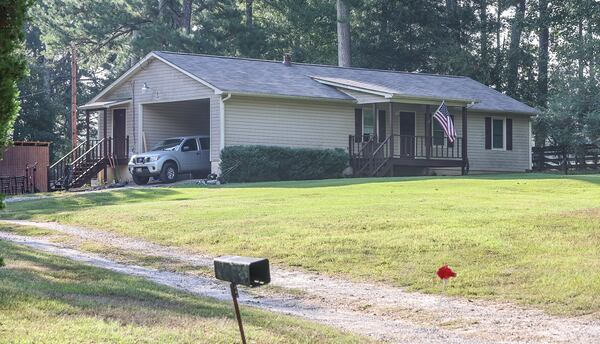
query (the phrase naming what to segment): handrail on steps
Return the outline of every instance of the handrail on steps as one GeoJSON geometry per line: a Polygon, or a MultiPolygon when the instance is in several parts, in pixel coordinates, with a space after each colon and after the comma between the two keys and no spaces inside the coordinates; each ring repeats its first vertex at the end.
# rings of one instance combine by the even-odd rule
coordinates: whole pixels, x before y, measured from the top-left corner
{"type": "Polygon", "coordinates": [[[88,142],[86,141],[83,142],[74,148],[65,155],[64,156],[49,167],[51,169],[53,168],[64,160],[68,157],[70,157],[72,153],[79,149],[82,146],[88,142]]]}
{"type": "MultiPolygon", "coordinates": [[[[81,159],[85,157],[97,147],[105,141],[104,137],[103,139],[99,140],[100,141],[79,156],[78,158],[71,163],[71,165],[75,165],[81,159]]],[[[107,153],[105,152],[104,152],[105,154],[107,153]]]]}
{"type": "Polygon", "coordinates": [[[383,146],[387,144],[389,140],[394,136],[392,135],[388,136],[387,136],[385,140],[382,142],[380,144],[373,152],[372,155],[375,156],[376,156],[376,152],[377,154],[381,148],[382,149],[383,146]]]}
{"type": "Polygon", "coordinates": [[[377,142],[377,136],[375,135],[370,135],[368,140],[366,141],[361,141],[362,145],[360,145],[358,150],[355,155],[357,156],[361,156],[363,153],[363,151],[365,151],[369,145],[375,142],[377,142]]]}

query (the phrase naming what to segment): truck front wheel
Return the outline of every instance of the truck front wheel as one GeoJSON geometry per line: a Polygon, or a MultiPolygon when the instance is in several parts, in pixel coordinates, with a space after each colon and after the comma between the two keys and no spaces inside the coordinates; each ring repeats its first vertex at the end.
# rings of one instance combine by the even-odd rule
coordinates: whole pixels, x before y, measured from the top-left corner
{"type": "Polygon", "coordinates": [[[160,178],[162,182],[168,183],[172,183],[176,181],[177,179],[178,173],[178,169],[176,164],[172,162],[169,162],[164,164],[163,169],[162,167],[160,178]]]}

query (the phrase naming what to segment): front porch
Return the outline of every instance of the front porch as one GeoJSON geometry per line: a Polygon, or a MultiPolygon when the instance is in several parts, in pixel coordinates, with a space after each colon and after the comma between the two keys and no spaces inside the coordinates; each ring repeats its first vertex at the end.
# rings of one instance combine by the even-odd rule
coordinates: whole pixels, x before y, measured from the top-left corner
{"type": "Polygon", "coordinates": [[[355,176],[371,177],[380,176],[392,176],[397,168],[459,168],[462,175],[468,173],[467,125],[467,107],[454,105],[450,109],[457,133],[456,139],[452,143],[432,115],[439,105],[428,104],[424,105],[395,103],[394,102],[365,104],[355,110],[355,135],[349,135],[348,148],[350,163],[355,176]]]}

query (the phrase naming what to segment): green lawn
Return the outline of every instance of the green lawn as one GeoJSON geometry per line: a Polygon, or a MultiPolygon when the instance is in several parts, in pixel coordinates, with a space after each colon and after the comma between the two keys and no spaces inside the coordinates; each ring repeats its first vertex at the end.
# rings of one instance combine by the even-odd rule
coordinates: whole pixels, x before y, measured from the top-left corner
{"type": "Polygon", "coordinates": [[[74,195],[9,204],[2,217],[61,222],[112,231],[165,244],[180,246],[216,255],[233,254],[269,257],[274,263],[358,279],[382,281],[414,290],[437,293],[441,288],[433,273],[442,263],[449,263],[459,274],[447,292],[456,295],[514,301],[539,307],[556,314],[600,313],[600,176],[515,175],[475,177],[364,179],[231,185],[221,188],[193,187],[142,189],[83,195],[74,195]]]}
{"type": "MultiPolygon", "coordinates": [[[[0,343],[218,343],[229,343],[239,342],[239,335],[231,304],[194,296],[154,284],[141,279],[113,273],[106,270],[86,266],[61,258],[40,253],[0,241],[0,254],[4,255],[6,266],[0,269],[0,343]]],[[[247,335],[252,343],[356,343],[367,341],[329,328],[243,306],[242,311],[247,335]]]]}

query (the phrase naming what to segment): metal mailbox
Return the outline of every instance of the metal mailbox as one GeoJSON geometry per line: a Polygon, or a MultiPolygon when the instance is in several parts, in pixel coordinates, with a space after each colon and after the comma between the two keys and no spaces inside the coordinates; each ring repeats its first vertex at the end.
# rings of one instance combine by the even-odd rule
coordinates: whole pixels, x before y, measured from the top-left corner
{"type": "Polygon", "coordinates": [[[223,256],[214,259],[214,267],[216,279],[229,282],[233,301],[234,308],[242,341],[242,344],[246,344],[246,340],[240,311],[238,303],[238,291],[237,286],[238,284],[251,287],[257,287],[270,283],[270,271],[268,259],[236,256],[223,256]]]}
{"type": "Polygon", "coordinates": [[[217,279],[236,284],[252,287],[262,286],[270,283],[270,272],[268,259],[262,258],[256,258],[236,256],[224,256],[215,258],[214,263],[215,275],[217,279]]]}

